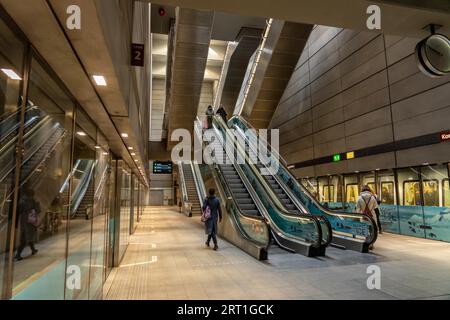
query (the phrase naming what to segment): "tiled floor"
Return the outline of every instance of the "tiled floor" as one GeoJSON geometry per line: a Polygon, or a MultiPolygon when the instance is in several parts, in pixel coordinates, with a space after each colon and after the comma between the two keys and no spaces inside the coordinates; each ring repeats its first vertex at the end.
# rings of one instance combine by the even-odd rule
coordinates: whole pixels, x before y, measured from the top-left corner
{"type": "Polygon", "coordinates": [[[206,248],[204,230],[198,218],[189,218],[178,213],[176,208],[151,207],[147,209],[143,219],[131,241],[121,266],[112,272],[105,286],[105,299],[112,299],[450,299],[450,244],[389,234],[381,235],[372,254],[365,254],[328,247],[326,257],[309,258],[274,248],[269,252],[269,261],[259,262],[234,246],[221,239],[219,243],[220,250],[216,252],[206,248]],[[368,290],[367,285],[367,268],[371,265],[378,265],[381,270],[381,290],[368,290]]]}

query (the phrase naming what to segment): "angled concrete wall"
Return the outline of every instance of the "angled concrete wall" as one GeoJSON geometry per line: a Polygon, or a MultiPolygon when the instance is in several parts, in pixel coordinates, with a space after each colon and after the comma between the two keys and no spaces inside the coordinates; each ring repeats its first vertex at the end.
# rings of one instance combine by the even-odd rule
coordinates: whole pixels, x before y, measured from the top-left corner
{"type": "MultiPolygon", "coordinates": [[[[450,77],[435,79],[427,77],[420,72],[415,63],[414,48],[419,39],[385,35],[371,32],[363,32],[316,25],[311,35],[271,122],[270,128],[280,128],[281,152],[289,164],[297,163],[372,146],[376,146],[391,142],[420,136],[450,129],[450,77]]],[[[399,167],[449,161],[450,157],[450,148],[448,144],[443,143],[424,147],[380,154],[336,163],[328,163],[294,170],[297,176],[312,176],[399,167]]]]}

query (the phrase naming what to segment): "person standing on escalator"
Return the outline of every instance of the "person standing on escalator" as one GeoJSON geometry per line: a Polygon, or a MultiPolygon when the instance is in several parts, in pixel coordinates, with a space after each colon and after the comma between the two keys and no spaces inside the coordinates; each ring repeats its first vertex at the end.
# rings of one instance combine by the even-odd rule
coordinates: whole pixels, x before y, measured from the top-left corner
{"type": "Polygon", "coordinates": [[[209,106],[208,107],[206,112],[207,120],[207,129],[212,129],[212,125],[213,121],[214,111],[211,105],[209,106]]]}
{"type": "Polygon", "coordinates": [[[218,221],[221,222],[222,220],[222,214],[220,200],[215,196],[215,192],[214,188],[209,190],[209,195],[204,201],[202,208],[203,213],[208,212],[209,217],[206,218],[204,222],[205,224],[205,230],[208,237],[205,245],[209,248],[211,239],[213,240],[214,246],[214,251],[218,250],[217,235],[218,225],[218,221]]]}
{"type": "Polygon", "coordinates": [[[221,107],[217,110],[216,114],[220,115],[224,121],[226,125],[227,123],[227,113],[223,107],[224,106],[219,106],[221,107]]]}

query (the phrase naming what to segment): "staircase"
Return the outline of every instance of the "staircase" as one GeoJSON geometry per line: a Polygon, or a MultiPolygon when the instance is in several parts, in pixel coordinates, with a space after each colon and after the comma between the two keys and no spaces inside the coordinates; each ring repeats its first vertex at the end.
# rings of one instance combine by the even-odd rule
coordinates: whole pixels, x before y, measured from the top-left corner
{"type": "Polygon", "coordinates": [[[186,186],[187,192],[188,200],[192,205],[192,215],[200,215],[202,214],[201,205],[199,201],[199,200],[194,178],[190,164],[182,164],[182,168],[186,186]]]}

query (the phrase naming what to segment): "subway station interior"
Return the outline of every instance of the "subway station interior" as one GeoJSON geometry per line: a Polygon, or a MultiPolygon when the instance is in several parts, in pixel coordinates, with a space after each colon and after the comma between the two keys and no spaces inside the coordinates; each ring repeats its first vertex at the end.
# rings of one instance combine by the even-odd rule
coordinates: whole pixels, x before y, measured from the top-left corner
{"type": "Polygon", "coordinates": [[[450,1],[386,0],[246,1],[157,0],[0,0],[0,300],[450,300],[450,1]]]}

